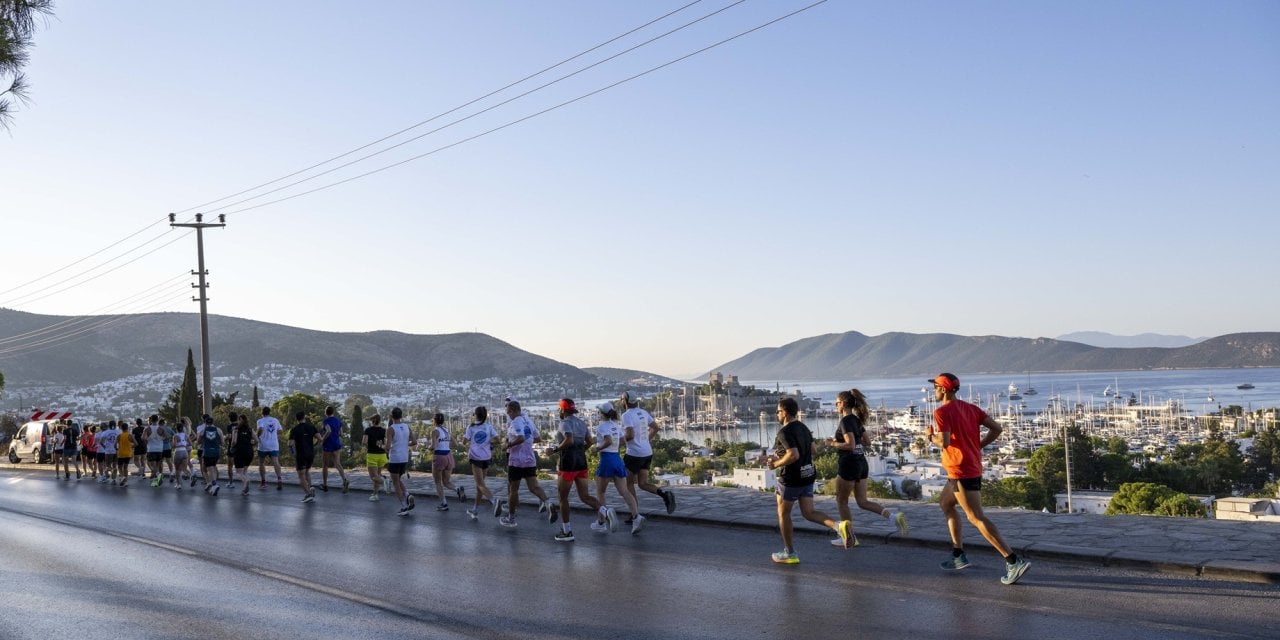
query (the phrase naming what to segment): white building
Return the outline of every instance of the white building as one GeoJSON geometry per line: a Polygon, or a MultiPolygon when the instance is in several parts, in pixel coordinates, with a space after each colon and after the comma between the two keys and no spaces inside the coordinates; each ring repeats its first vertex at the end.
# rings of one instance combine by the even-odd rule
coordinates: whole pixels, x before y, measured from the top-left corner
{"type": "Polygon", "coordinates": [[[732,476],[722,476],[725,480],[738,486],[763,491],[773,490],[775,486],[775,473],[771,470],[763,467],[747,468],[734,468],[732,476]]]}
{"type": "Polygon", "coordinates": [[[652,476],[652,481],[660,486],[686,486],[691,484],[690,476],[678,474],[661,474],[652,476]]]}
{"type": "Polygon", "coordinates": [[[1217,499],[1214,503],[1214,519],[1273,522],[1280,522],[1280,499],[1233,497],[1217,499]]]}

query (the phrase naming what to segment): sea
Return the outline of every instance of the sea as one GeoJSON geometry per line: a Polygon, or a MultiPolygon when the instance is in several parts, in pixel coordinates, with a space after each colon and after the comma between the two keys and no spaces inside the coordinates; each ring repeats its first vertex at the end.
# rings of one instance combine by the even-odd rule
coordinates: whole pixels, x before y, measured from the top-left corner
{"type": "MultiPolygon", "coordinates": [[[[1238,368],[1234,369],[1197,369],[1009,374],[956,374],[960,377],[962,399],[981,398],[984,404],[994,393],[1007,392],[1011,383],[1023,394],[1024,411],[1033,413],[1044,409],[1052,397],[1059,396],[1066,407],[1072,407],[1077,403],[1099,406],[1110,400],[1105,392],[1120,393],[1127,401],[1131,395],[1142,405],[1162,405],[1173,400],[1192,413],[1207,414],[1235,404],[1249,411],[1280,407],[1280,368],[1238,368]],[[1024,395],[1029,386],[1038,392],[1034,395],[1024,395]],[[1236,387],[1248,383],[1255,388],[1243,390],[1236,387]]],[[[914,404],[920,412],[932,401],[932,384],[925,376],[839,380],[742,380],[740,384],[791,393],[799,390],[806,396],[822,400],[824,409],[832,407],[836,395],[843,390],[858,388],[865,394],[871,407],[898,411],[914,404]]],[[[778,426],[771,418],[761,423],[749,422],[738,429],[686,433],[681,436],[695,444],[702,444],[705,439],[765,443],[772,441],[778,426]]],[[[816,416],[804,418],[816,437],[830,437],[835,433],[836,419],[816,416]]]]}

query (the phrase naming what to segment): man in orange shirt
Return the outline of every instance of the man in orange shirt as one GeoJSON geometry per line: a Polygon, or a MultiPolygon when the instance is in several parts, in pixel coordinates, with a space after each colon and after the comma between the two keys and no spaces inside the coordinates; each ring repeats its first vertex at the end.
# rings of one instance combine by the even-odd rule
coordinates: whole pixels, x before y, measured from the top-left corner
{"type": "Polygon", "coordinates": [[[1011,585],[1018,581],[1029,567],[1029,563],[1016,555],[1001,537],[995,525],[984,514],[981,501],[982,462],[981,451],[1002,433],[1002,426],[978,407],[955,398],[960,386],[957,376],[944,372],[932,380],[935,396],[940,405],[934,412],[934,422],[927,431],[928,441],[941,448],[943,465],[949,477],[940,500],[940,506],[946,517],[953,548],[952,558],[940,564],[944,570],[959,570],[971,565],[963,551],[962,526],[956,506],[962,506],[969,520],[983,536],[1006,559],[1006,575],[1001,578],[1002,584],[1011,585]],[[981,433],[981,427],[988,428],[985,437],[981,433]]]}

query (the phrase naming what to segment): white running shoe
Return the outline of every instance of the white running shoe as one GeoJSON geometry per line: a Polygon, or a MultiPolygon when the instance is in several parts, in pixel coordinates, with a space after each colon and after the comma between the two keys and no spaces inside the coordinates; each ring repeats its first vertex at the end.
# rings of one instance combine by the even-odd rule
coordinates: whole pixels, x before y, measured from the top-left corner
{"type": "Polygon", "coordinates": [[[592,522],[590,526],[591,530],[600,533],[609,533],[609,526],[605,523],[597,520],[592,522]]]}
{"type": "Polygon", "coordinates": [[[638,515],[632,519],[631,535],[637,535],[642,530],[646,522],[646,518],[642,515],[638,515]]]}

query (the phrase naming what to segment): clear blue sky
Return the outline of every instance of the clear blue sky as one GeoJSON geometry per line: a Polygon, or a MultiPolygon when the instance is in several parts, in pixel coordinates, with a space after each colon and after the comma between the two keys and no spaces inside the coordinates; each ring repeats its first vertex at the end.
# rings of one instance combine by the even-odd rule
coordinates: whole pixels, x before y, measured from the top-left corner
{"type": "MultiPolygon", "coordinates": [[[[754,349],[830,332],[938,332],[1036,337],[1086,330],[1204,335],[1280,329],[1275,278],[1280,178],[1280,2],[831,2],[634,81],[470,142],[332,189],[248,211],[241,209],[437,149],[587,93],[802,7],[806,2],[752,0],[595,69],[355,166],[244,205],[199,210],[230,212],[227,229],[206,232],[212,312],[332,331],[485,332],[530,351],[580,366],[620,366],[676,375],[698,373],[754,349]]],[[[0,140],[0,187],[5,255],[0,291],[20,285],[178,211],[272,180],[437,115],[645,23],[685,2],[271,2],[176,3],[63,1],[37,39],[28,71],[34,99],[0,140]]],[[[183,272],[194,268],[195,240],[172,233],[128,257],[146,256],[90,283],[58,294],[51,284],[166,231],[162,224],[62,274],[0,296],[0,306],[51,314],[196,309],[183,272]],[[169,281],[132,306],[108,306],[169,281]]],[[[731,3],[700,3],[616,44],[518,87],[525,90],[731,3]]],[[[516,94],[511,90],[393,140],[398,142],[516,94]]]]}

